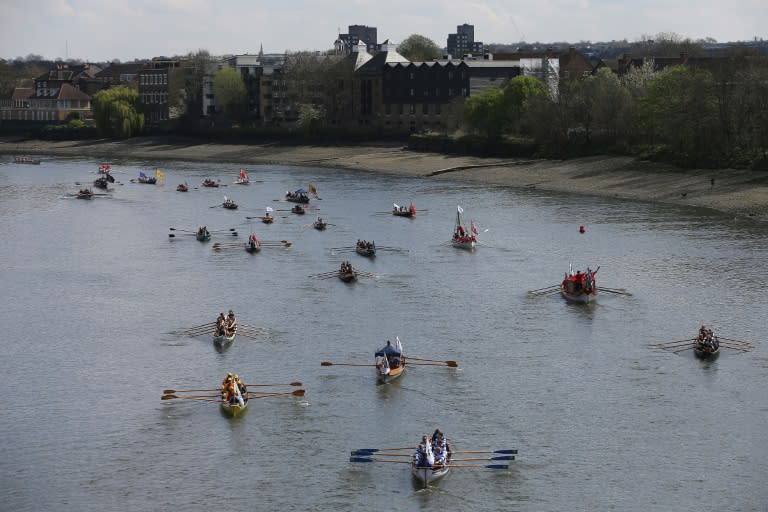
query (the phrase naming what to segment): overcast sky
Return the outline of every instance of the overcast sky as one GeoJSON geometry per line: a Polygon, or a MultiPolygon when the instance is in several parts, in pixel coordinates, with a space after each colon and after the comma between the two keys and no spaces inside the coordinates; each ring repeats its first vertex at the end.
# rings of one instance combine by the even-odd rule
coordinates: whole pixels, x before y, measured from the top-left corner
{"type": "Polygon", "coordinates": [[[463,0],[268,0],[0,0],[0,58],[10,59],[37,53],[46,58],[77,58],[87,61],[130,60],[158,56],[182,55],[198,49],[207,49],[212,55],[257,53],[261,44],[266,53],[330,49],[339,31],[346,33],[350,24],[377,26],[379,43],[387,39],[396,43],[415,33],[428,37],[441,47],[445,47],[448,34],[456,31],[456,26],[465,23],[475,25],[475,39],[486,43],[611,41],[626,39],[631,42],[663,32],[696,39],[711,37],[721,42],[768,38],[768,0],[535,0],[463,0]]]}

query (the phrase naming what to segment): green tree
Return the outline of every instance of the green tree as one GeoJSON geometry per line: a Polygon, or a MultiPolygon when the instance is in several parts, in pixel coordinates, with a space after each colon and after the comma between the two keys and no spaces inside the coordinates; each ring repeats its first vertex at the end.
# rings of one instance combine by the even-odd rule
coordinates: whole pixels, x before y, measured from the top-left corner
{"type": "Polygon", "coordinates": [[[432,60],[441,57],[442,53],[441,49],[430,39],[424,36],[417,34],[412,34],[400,43],[398,47],[398,51],[402,56],[411,61],[423,62],[432,60]]]}
{"type": "Polygon", "coordinates": [[[464,109],[464,118],[470,130],[479,133],[490,140],[501,138],[509,119],[504,104],[504,92],[500,89],[489,89],[479,94],[466,99],[464,109]]]}
{"type": "Polygon", "coordinates": [[[529,76],[517,76],[508,82],[508,83],[503,89],[503,102],[505,106],[509,124],[513,131],[519,133],[523,133],[527,131],[525,124],[525,115],[528,103],[530,98],[538,96],[546,96],[548,92],[545,85],[541,81],[529,76]]]}
{"type": "Polygon", "coordinates": [[[721,133],[712,76],[709,71],[676,66],[660,72],[656,80],[650,84],[647,95],[641,100],[641,113],[656,140],[667,145],[677,161],[688,164],[711,165],[722,148],[721,133]]]}
{"type": "Polygon", "coordinates": [[[100,91],[93,97],[92,106],[94,117],[98,131],[104,136],[129,137],[141,131],[144,125],[144,115],[141,111],[139,96],[136,90],[123,86],[119,86],[100,91]]]}
{"type": "Polygon", "coordinates": [[[217,71],[213,78],[213,90],[217,105],[224,114],[231,118],[238,118],[246,115],[247,105],[246,87],[240,75],[235,69],[229,68],[224,68],[217,71]]]}

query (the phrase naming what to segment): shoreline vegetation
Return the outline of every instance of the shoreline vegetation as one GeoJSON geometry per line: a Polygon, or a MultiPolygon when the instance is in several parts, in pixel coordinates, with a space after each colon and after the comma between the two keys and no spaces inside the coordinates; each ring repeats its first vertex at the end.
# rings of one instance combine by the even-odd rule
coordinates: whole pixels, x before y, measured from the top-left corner
{"type": "Polygon", "coordinates": [[[345,169],[417,177],[471,181],[486,184],[570,194],[586,195],[706,208],[755,220],[768,221],[768,173],[763,171],[728,169],[681,169],[669,164],[645,161],[625,156],[597,156],[560,160],[482,157],[436,153],[411,150],[396,142],[374,142],[351,145],[289,145],[278,143],[256,144],[234,144],[214,143],[180,137],[150,137],[116,140],[110,139],[67,141],[0,139],[0,154],[19,155],[44,155],[101,159],[106,161],[120,159],[233,163],[243,166],[266,164],[345,169]]]}

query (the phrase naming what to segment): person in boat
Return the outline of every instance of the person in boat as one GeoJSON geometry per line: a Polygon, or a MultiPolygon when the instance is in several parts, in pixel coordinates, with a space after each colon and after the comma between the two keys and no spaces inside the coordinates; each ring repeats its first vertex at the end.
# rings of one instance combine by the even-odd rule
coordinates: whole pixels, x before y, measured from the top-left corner
{"type": "Polygon", "coordinates": [[[228,373],[225,378],[222,382],[221,387],[221,396],[223,401],[229,402],[234,393],[233,384],[233,377],[234,377],[232,373],[228,373]]]}
{"type": "Polygon", "coordinates": [[[226,318],[223,312],[222,311],[216,321],[216,335],[219,336],[223,335],[225,330],[226,318]]]}
{"type": "Polygon", "coordinates": [[[232,334],[236,330],[237,325],[234,313],[231,309],[228,314],[225,321],[225,332],[228,336],[232,334]]]}
{"type": "Polygon", "coordinates": [[[431,440],[427,436],[423,436],[419,445],[418,445],[414,454],[416,467],[432,467],[434,460],[431,448],[431,440]]]}
{"type": "Polygon", "coordinates": [[[387,340],[386,345],[381,349],[375,352],[375,357],[386,357],[388,364],[390,368],[397,368],[401,366],[402,362],[402,352],[392,345],[390,340],[387,340]]]}

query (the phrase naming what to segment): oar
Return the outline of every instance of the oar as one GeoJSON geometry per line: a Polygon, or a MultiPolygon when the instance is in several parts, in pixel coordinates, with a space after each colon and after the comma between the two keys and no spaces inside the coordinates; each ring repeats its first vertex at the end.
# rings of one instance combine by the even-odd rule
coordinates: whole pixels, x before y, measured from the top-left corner
{"type": "Polygon", "coordinates": [[[375,459],[360,457],[350,457],[350,462],[368,463],[379,462],[398,463],[407,464],[411,464],[411,461],[403,460],[379,459],[375,459]]]}
{"type": "Polygon", "coordinates": [[[344,366],[365,367],[374,367],[377,365],[373,364],[363,364],[341,363],[335,363],[327,361],[322,361],[320,366],[344,366]]]}
{"type": "Polygon", "coordinates": [[[679,343],[685,343],[690,342],[695,340],[697,338],[690,338],[688,339],[671,341],[657,344],[658,346],[665,345],[673,345],[679,343]]]}
{"type": "Polygon", "coordinates": [[[437,363],[427,362],[409,361],[408,357],[406,355],[406,361],[408,365],[429,365],[444,366],[455,367],[459,366],[457,365],[454,360],[454,365],[447,364],[448,362],[442,363],[444,362],[437,363]]]}
{"type": "Polygon", "coordinates": [[[672,350],[673,353],[676,353],[692,349],[694,348],[694,345],[692,343],[691,345],[683,348],[672,350]]]}
{"type": "Polygon", "coordinates": [[[377,455],[385,456],[390,457],[394,456],[395,457],[409,457],[413,456],[409,453],[396,453],[384,451],[378,452],[374,452],[368,451],[364,450],[355,450],[351,452],[351,456],[356,456],[371,457],[377,455]]]}
{"type": "Polygon", "coordinates": [[[174,231],[179,231],[186,232],[194,234],[196,233],[196,231],[192,231],[188,230],[180,229],[172,227],[170,227],[169,230],[174,231]]]}
{"type": "Polygon", "coordinates": [[[418,447],[414,446],[407,446],[409,447],[387,448],[367,448],[359,449],[352,451],[352,455],[356,455],[356,452],[370,452],[389,451],[410,450],[414,450],[418,447]]]}
{"type": "Polygon", "coordinates": [[[410,361],[416,360],[417,361],[425,361],[441,363],[445,364],[451,367],[457,367],[458,365],[456,361],[452,360],[434,360],[422,358],[420,358],[412,356],[407,356],[407,360],[410,361]]]}
{"type": "Polygon", "coordinates": [[[624,291],[618,290],[602,287],[597,288],[599,292],[606,292],[620,295],[631,296],[632,294],[628,292],[624,291]]]}
{"type": "Polygon", "coordinates": [[[753,342],[742,340],[733,339],[721,336],[717,336],[719,339],[734,342],[743,343],[752,345],[754,343],[753,342]]]}
{"type": "Polygon", "coordinates": [[[207,392],[220,391],[220,387],[219,389],[181,389],[177,390],[171,389],[167,389],[163,390],[163,394],[169,394],[189,392],[207,392]]]}
{"type": "Polygon", "coordinates": [[[294,381],[294,382],[282,384],[246,384],[247,388],[254,387],[262,387],[283,386],[302,386],[302,382],[296,381],[294,381]]]}
{"type": "Polygon", "coordinates": [[[458,462],[473,461],[480,461],[487,460],[496,461],[511,460],[515,460],[515,455],[503,455],[505,456],[489,457],[483,457],[463,458],[451,459],[451,462],[458,461],[458,462]]]}
{"type": "Polygon", "coordinates": [[[211,327],[215,325],[215,322],[208,322],[208,323],[197,325],[189,328],[186,330],[192,330],[200,328],[211,327]]]}
{"type": "Polygon", "coordinates": [[[472,468],[477,469],[481,468],[499,470],[504,470],[509,469],[509,465],[494,464],[490,465],[482,465],[462,464],[456,465],[449,463],[446,467],[453,468],[472,468]]]}
{"type": "Polygon", "coordinates": [[[501,449],[499,450],[492,450],[470,451],[454,451],[451,453],[457,454],[461,453],[462,454],[518,454],[518,449],[501,449]]]}
{"type": "Polygon", "coordinates": [[[221,400],[206,398],[187,397],[170,394],[171,395],[163,395],[160,400],[181,399],[195,400],[202,401],[217,402],[221,402],[221,400]]]}
{"type": "MultiPolygon", "coordinates": [[[[256,399],[272,397],[281,396],[286,396],[290,395],[295,396],[304,396],[306,390],[300,389],[289,393],[282,393],[264,394],[260,394],[256,396],[249,397],[249,399],[256,399]]],[[[249,391],[249,395],[251,394],[249,391]]]]}

